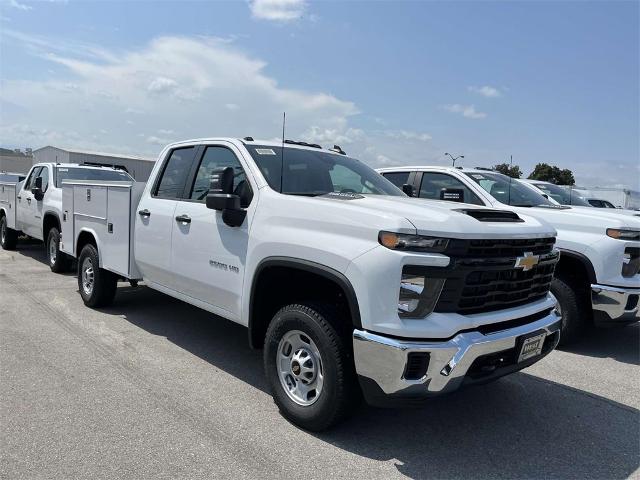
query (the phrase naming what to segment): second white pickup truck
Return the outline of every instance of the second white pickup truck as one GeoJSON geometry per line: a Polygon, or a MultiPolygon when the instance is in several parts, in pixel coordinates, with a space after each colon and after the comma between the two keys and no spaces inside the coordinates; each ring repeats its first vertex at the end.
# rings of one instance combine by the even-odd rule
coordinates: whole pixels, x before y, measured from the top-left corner
{"type": "Polygon", "coordinates": [[[26,176],[5,174],[0,177],[0,246],[6,250],[13,250],[16,246],[19,235],[22,234],[44,242],[47,254],[47,260],[52,271],[59,272],[68,270],[70,258],[60,252],[59,244],[61,235],[62,183],[65,179],[117,180],[132,181],[132,177],[124,171],[105,166],[49,163],[38,163],[31,168],[26,176]]]}
{"type": "Polygon", "coordinates": [[[348,415],[362,394],[373,405],[413,401],[450,392],[464,385],[486,382],[529,366],[553,350],[559,339],[560,323],[549,288],[558,257],[553,228],[529,216],[491,209],[442,203],[425,208],[368,167],[336,148],[329,150],[299,142],[260,142],[247,139],[203,139],[170,144],[161,154],[146,185],[123,182],[66,182],[63,189],[63,251],[78,258],[78,288],[87,307],[107,306],[114,298],[118,279],[144,280],[149,287],[248,327],[250,345],[264,349],[264,368],[275,402],[286,417],[304,428],[321,431],[348,415]]]}
{"type": "Polygon", "coordinates": [[[640,320],[640,218],[621,214],[615,211],[586,207],[573,207],[557,205],[541,195],[535,188],[488,169],[428,166],[380,168],[381,174],[398,185],[408,185],[416,197],[468,202],[472,204],[510,210],[518,214],[528,214],[545,221],[555,227],[558,233],[557,246],[562,253],[551,289],[557,299],[563,322],[562,338],[565,343],[577,340],[586,327],[593,323],[599,326],[625,325],[640,320]]]}

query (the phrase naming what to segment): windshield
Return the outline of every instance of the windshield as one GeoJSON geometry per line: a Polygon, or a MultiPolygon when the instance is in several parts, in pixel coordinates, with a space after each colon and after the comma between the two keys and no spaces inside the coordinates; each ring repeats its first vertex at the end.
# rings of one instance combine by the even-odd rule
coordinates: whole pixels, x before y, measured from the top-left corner
{"type": "Polygon", "coordinates": [[[375,171],[359,161],[349,157],[341,155],[331,154],[321,150],[316,151],[311,150],[285,147],[283,160],[281,147],[247,145],[248,150],[272,189],[284,194],[296,195],[315,196],[336,192],[341,193],[373,194],[380,195],[405,196],[402,191],[375,171]]]}
{"type": "Polygon", "coordinates": [[[59,188],[61,187],[63,180],[88,180],[111,181],[126,181],[130,182],[134,180],[129,174],[121,170],[104,169],[94,168],[70,167],[58,167],[55,184],[59,188]]]}
{"type": "Polygon", "coordinates": [[[499,202],[513,206],[532,207],[540,206],[549,207],[557,207],[543,196],[526,186],[517,181],[499,173],[491,172],[465,172],[466,174],[499,202]]]}
{"type": "Polygon", "coordinates": [[[592,207],[593,206],[571,188],[562,187],[557,185],[544,183],[533,183],[533,185],[542,191],[547,195],[562,205],[568,205],[592,207]]]}

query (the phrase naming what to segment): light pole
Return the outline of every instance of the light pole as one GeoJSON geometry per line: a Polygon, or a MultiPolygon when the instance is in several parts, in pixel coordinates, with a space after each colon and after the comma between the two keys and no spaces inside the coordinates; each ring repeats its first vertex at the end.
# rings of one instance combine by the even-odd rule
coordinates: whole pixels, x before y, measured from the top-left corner
{"type": "Polygon", "coordinates": [[[461,158],[464,158],[464,155],[460,155],[456,157],[454,157],[450,154],[449,153],[445,153],[445,156],[449,156],[451,158],[452,162],[452,166],[456,167],[455,166],[456,159],[457,160],[461,158]]]}

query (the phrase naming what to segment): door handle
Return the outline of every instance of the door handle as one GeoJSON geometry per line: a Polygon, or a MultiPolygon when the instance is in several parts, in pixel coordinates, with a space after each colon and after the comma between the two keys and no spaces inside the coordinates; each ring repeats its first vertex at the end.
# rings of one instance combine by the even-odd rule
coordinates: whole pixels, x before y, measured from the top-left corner
{"type": "Polygon", "coordinates": [[[18,200],[21,200],[22,198],[19,194],[17,197],[18,200]]]}
{"type": "Polygon", "coordinates": [[[28,204],[30,205],[31,201],[31,199],[29,196],[27,199],[28,204]]]}
{"type": "Polygon", "coordinates": [[[187,215],[178,215],[180,216],[176,216],[175,219],[177,222],[184,223],[188,224],[191,223],[191,218],[187,215]]]}
{"type": "Polygon", "coordinates": [[[138,213],[141,217],[150,217],[151,213],[148,209],[142,209],[144,210],[139,210],[138,213]]]}

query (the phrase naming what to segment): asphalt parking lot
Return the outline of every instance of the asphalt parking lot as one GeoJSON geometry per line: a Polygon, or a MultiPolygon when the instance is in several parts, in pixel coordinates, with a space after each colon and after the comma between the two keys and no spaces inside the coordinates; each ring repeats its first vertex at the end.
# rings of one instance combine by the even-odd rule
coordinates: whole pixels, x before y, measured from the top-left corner
{"type": "Polygon", "coordinates": [[[249,349],[244,328],[146,288],[133,289],[122,283],[114,306],[97,312],[83,307],[74,275],[54,275],[44,262],[44,252],[40,244],[28,244],[13,252],[0,251],[0,478],[348,478],[624,478],[640,476],[640,326],[593,332],[578,346],[554,353],[529,369],[493,383],[434,400],[419,409],[391,410],[364,407],[354,419],[329,432],[310,435],[283,420],[266,390],[260,353],[249,349]]]}

